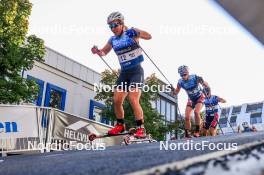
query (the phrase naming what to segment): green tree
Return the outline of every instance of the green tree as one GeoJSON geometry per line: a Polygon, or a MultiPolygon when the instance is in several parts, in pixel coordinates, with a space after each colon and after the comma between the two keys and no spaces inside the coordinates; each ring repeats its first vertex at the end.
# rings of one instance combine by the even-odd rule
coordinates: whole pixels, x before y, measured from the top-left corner
{"type": "MultiPolygon", "coordinates": [[[[148,133],[152,134],[152,137],[158,140],[164,140],[165,133],[169,132],[174,131],[177,126],[175,123],[169,123],[165,121],[163,116],[159,115],[156,110],[152,108],[151,101],[155,101],[158,96],[158,92],[150,92],[152,91],[145,92],[143,91],[141,96],[140,103],[144,112],[144,117],[145,123],[144,125],[148,133]]],[[[102,115],[105,116],[112,121],[115,121],[115,117],[113,103],[113,91],[98,91],[97,89],[97,94],[95,98],[97,100],[104,101],[107,107],[103,110],[102,115]]],[[[126,98],[123,105],[125,113],[125,120],[127,128],[135,127],[135,121],[133,112],[132,108],[129,103],[128,99],[126,98]]],[[[117,79],[118,72],[110,72],[109,70],[105,70],[102,74],[102,78],[101,83],[104,85],[110,85],[110,86],[114,85],[117,79]]],[[[150,75],[145,81],[145,85],[151,86],[160,84],[155,74],[150,75]]],[[[158,88],[154,90],[158,91],[158,88]]]]}
{"type": "Polygon", "coordinates": [[[34,82],[22,78],[22,72],[32,69],[35,61],[44,61],[43,59],[45,52],[44,41],[40,39],[33,35],[27,36],[29,22],[28,22],[32,7],[32,4],[27,0],[1,0],[0,3],[0,103],[18,103],[22,101],[27,102],[34,100],[34,96],[38,93],[38,88],[34,82]]]}

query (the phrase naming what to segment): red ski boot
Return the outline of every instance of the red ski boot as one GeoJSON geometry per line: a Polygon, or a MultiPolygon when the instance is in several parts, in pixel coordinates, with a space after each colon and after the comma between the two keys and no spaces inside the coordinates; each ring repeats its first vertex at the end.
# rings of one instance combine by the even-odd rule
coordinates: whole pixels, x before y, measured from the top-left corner
{"type": "Polygon", "coordinates": [[[116,124],[114,128],[108,131],[108,135],[116,135],[124,132],[125,130],[125,125],[121,124],[116,124]]]}
{"type": "Polygon", "coordinates": [[[139,127],[141,128],[137,128],[137,130],[135,134],[133,135],[138,138],[142,138],[146,137],[146,132],[145,128],[141,127],[143,128],[139,127]]]}

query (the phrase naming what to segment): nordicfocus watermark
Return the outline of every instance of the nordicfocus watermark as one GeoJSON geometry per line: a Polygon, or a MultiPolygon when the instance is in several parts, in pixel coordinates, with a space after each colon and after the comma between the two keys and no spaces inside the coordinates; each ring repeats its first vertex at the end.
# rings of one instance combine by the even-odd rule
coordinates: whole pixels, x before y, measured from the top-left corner
{"type": "Polygon", "coordinates": [[[151,86],[141,83],[133,83],[127,84],[127,82],[123,83],[123,81],[121,84],[117,85],[107,85],[100,83],[98,83],[100,84],[94,83],[94,91],[101,92],[108,92],[121,91],[132,92],[140,90],[144,92],[160,92],[169,93],[171,92],[171,88],[170,85],[151,85],[151,86]]]}
{"type": "Polygon", "coordinates": [[[65,142],[59,141],[52,143],[45,144],[43,143],[39,143],[35,141],[28,141],[28,150],[37,150],[41,151],[46,150],[53,151],[57,151],[66,150],[64,151],[73,150],[94,150],[99,151],[107,149],[105,143],[100,142],[92,143],[82,143],[74,141],[65,142]]]}
{"type": "Polygon", "coordinates": [[[193,150],[202,151],[210,149],[208,150],[214,151],[233,150],[237,150],[238,146],[238,144],[236,143],[215,143],[207,141],[197,142],[192,141],[194,140],[187,140],[187,142],[170,143],[167,141],[161,141],[160,144],[160,150],[164,150],[166,151],[171,150],[175,151],[173,150],[181,151],[179,150],[187,151],[191,151],[193,150]]]}
{"type": "Polygon", "coordinates": [[[221,36],[225,36],[234,35],[238,33],[234,27],[227,26],[217,25],[199,24],[201,25],[193,24],[187,24],[185,25],[176,25],[178,26],[172,25],[160,25],[159,32],[160,34],[165,35],[192,36],[205,36],[203,35],[210,36],[217,36],[215,35],[221,36]]]}

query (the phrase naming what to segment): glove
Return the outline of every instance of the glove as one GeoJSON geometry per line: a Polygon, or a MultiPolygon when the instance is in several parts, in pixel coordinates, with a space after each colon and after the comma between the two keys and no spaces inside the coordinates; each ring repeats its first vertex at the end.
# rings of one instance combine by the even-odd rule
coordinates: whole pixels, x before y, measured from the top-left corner
{"type": "Polygon", "coordinates": [[[93,54],[97,54],[101,51],[96,47],[98,46],[93,46],[91,50],[91,51],[93,54]]]}
{"type": "Polygon", "coordinates": [[[171,83],[170,86],[171,92],[170,92],[172,96],[175,96],[176,95],[175,90],[176,90],[171,83]]]}
{"type": "Polygon", "coordinates": [[[126,30],[126,35],[131,38],[138,37],[139,35],[139,31],[138,33],[135,29],[131,28],[131,29],[126,30]]]}
{"type": "Polygon", "coordinates": [[[174,93],[175,89],[171,83],[170,85],[171,91],[173,91],[174,93]]]}

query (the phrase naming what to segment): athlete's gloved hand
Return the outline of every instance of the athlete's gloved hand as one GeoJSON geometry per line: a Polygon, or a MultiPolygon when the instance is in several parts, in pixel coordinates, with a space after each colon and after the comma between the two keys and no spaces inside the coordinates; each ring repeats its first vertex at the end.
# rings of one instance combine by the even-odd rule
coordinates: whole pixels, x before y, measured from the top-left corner
{"type": "Polygon", "coordinates": [[[171,83],[170,85],[171,91],[173,91],[174,93],[175,89],[171,83]]]}
{"type": "Polygon", "coordinates": [[[171,94],[173,96],[177,95],[176,94],[176,90],[175,92],[176,89],[172,86],[174,85],[170,84],[171,94]]]}
{"type": "Polygon", "coordinates": [[[91,50],[92,53],[95,54],[99,54],[100,52],[100,51],[97,46],[93,46],[91,50]]]}
{"type": "Polygon", "coordinates": [[[131,38],[138,37],[140,33],[135,30],[136,29],[131,28],[131,29],[126,30],[126,35],[131,38]]]}

